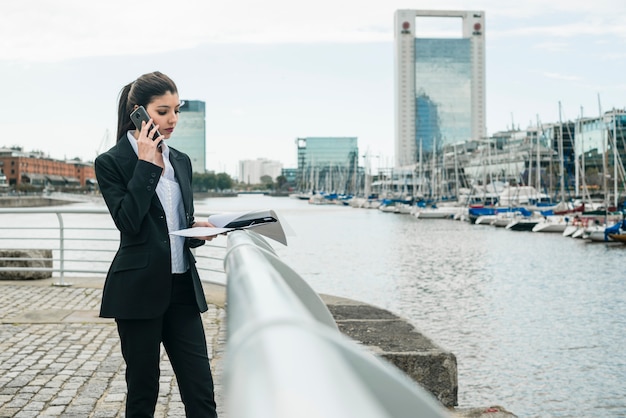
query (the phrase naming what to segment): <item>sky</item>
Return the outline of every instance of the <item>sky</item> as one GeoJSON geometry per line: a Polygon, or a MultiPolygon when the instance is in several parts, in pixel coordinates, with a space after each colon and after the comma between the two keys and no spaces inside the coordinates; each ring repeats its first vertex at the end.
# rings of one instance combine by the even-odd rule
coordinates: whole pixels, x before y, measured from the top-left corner
{"type": "MultiPolygon", "coordinates": [[[[188,0],[166,1],[156,0],[111,0],[94,2],[71,0],[0,0],[0,76],[4,83],[0,97],[1,147],[20,146],[27,151],[37,150],[57,159],[79,158],[89,162],[115,143],[118,91],[142,74],[160,70],[176,81],[181,99],[206,101],[207,169],[236,175],[239,160],[265,158],[282,162],[285,167],[297,167],[296,137],[341,136],[358,137],[359,154],[374,156],[374,167],[394,165],[394,12],[399,9],[472,10],[485,12],[487,133],[537,124],[571,120],[626,106],[626,2],[618,0],[527,0],[523,1],[493,0],[458,1],[448,0],[318,0],[307,4],[292,0],[240,1],[188,0]]],[[[446,36],[452,30],[460,34],[460,23],[446,21],[442,27],[425,24],[424,36],[446,36]]]]}

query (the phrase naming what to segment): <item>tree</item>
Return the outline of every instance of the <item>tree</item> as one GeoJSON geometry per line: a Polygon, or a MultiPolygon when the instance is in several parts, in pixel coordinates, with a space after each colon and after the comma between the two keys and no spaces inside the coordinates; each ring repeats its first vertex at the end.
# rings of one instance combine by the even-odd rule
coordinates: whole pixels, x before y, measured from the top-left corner
{"type": "Polygon", "coordinates": [[[262,176],[261,176],[260,180],[263,186],[267,189],[272,190],[273,188],[273,181],[270,175],[264,175],[262,176]]]}
{"type": "Polygon", "coordinates": [[[226,173],[219,173],[217,174],[216,185],[217,189],[221,191],[225,190],[232,189],[233,183],[233,179],[226,173]]]}
{"type": "Polygon", "coordinates": [[[285,187],[287,183],[287,179],[285,176],[281,175],[276,178],[276,183],[278,191],[279,190],[283,190],[285,187]]]}
{"type": "Polygon", "coordinates": [[[192,187],[194,192],[205,192],[217,189],[217,177],[215,173],[211,172],[209,173],[193,173],[192,182],[192,187]]]}

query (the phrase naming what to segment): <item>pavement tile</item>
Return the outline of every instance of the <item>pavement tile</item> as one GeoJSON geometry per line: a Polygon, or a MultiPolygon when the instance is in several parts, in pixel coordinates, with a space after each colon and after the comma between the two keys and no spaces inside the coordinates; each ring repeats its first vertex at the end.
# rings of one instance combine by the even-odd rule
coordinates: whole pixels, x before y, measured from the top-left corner
{"type": "MultiPolygon", "coordinates": [[[[101,279],[76,280],[72,286],[60,287],[30,282],[0,281],[0,418],[16,417],[56,417],[123,418],[126,389],[124,377],[125,366],[120,350],[116,327],[113,320],[97,317],[101,296],[101,279]]],[[[219,417],[224,417],[221,389],[221,362],[224,351],[225,335],[225,312],[223,307],[211,304],[203,316],[216,388],[219,417]]],[[[172,369],[163,349],[161,383],[156,416],[169,418],[184,417],[184,409],[172,369]]]]}

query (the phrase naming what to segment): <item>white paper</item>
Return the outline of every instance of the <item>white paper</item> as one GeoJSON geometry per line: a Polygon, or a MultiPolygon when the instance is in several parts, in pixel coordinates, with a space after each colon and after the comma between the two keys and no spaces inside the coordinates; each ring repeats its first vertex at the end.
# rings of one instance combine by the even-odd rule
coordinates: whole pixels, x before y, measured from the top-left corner
{"type": "Polygon", "coordinates": [[[199,227],[189,228],[172,232],[170,234],[187,237],[208,237],[220,235],[238,229],[247,229],[254,228],[255,232],[286,245],[287,241],[282,225],[278,216],[273,210],[258,210],[252,211],[217,214],[209,216],[207,220],[216,227],[199,227]],[[232,222],[241,222],[247,223],[246,226],[231,228],[224,227],[232,222]]]}
{"type": "Polygon", "coordinates": [[[216,236],[234,230],[231,228],[223,228],[201,227],[190,228],[171,232],[170,235],[176,235],[186,237],[207,237],[216,236]]]}

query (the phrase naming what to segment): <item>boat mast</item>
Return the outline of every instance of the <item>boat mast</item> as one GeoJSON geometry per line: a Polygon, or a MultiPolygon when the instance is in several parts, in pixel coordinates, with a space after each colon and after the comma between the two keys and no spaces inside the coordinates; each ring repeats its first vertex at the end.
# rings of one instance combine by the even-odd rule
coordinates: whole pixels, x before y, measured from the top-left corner
{"type": "MultiPolygon", "coordinates": [[[[528,179],[527,184],[528,186],[532,186],[533,182],[532,181],[532,169],[533,157],[532,159],[533,144],[532,131],[529,139],[530,145],[528,156],[529,156],[528,173],[528,179]]],[[[538,137],[538,131],[539,129],[537,125],[537,134],[536,134],[538,137]]]]}
{"type": "Polygon", "coordinates": [[[424,173],[425,173],[423,165],[423,141],[420,137],[419,159],[419,165],[420,169],[419,178],[419,192],[422,198],[424,197],[424,173]]]}
{"type": "MultiPolygon", "coordinates": [[[[577,196],[579,195],[579,190],[581,190],[581,184],[580,186],[583,170],[582,172],[577,154],[578,145],[580,144],[581,155],[584,156],[583,146],[582,142],[583,140],[581,132],[582,131],[581,126],[583,109],[581,105],[581,113],[579,118],[575,126],[575,149],[574,153],[575,157],[575,188],[574,195],[577,196]]],[[[584,185],[584,179],[583,182],[584,185]]]]}
{"type": "Polygon", "coordinates": [[[591,204],[591,198],[588,187],[586,183],[586,174],[585,151],[584,143],[583,126],[584,119],[583,114],[583,108],[581,105],[581,113],[580,117],[579,122],[577,126],[578,131],[575,136],[577,144],[580,143],[581,158],[579,164],[578,158],[576,158],[576,166],[579,170],[583,201],[584,203],[585,199],[591,204]]]}
{"type": "Polygon", "coordinates": [[[543,129],[540,123],[539,117],[537,114],[537,125],[538,129],[536,143],[537,147],[536,152],[536,159],[535,163],[536,165],[536,180],[535,178],[536,184],[536,190],[537,196],[539,199],[539,193],[541,189],[541,171],[540,162],[540,141],[539,134],[540,130],[543,134],[543,129]]]}
{"type": "Polygon", "coordinates": [[[558,143],[559,163],[560,190],[561,198],[561,202],[565,202],[565,196],[564,173],[564,163],[563,140],[563,127],[561,113],[561,103],[559,100],[559,139],[558,143]]]}
{"type": "Polygon", "coordinates": [[[614,174],[613,172],[614,182],[614,205],[617,209],[618,203],[618,193],[619,195],[618,186],[618,151],[616,131],[616,112],[614,108],[612,114],[613,123],[612,146],[613,152],[614,174]]]}
{"type": "Polygon", "coordinates": [[[431,202],[434,200],[435,190],[435,158],[436,153],[435,149],[436,145],[436,140],[433,136],[431,143],[431,150],[429,154],[427,151],[427,157],[430,158],[428,164],[429,168],[428,189],[428,197],[431,202]]]}
{"type": "Polygon", "coordinates": [[[602,172],[603,184],[604,201],[605,211],[605,225],[606,225],[608,213],[608,208],[609,194],[607,180],[607,173],[608,169],[607,164],[607,145],[605,140],[605,136],[604,117],[602,113],[602,110],[599,93],[598,95],[598,100],[599,112],[602,123],[601,124],[601,140],[603,148],[603,174],[602,172]]]}
{"type": "Polygon", "coordinates": [[[455,180],[455,196],[458,201],[459,198],[459,181],[458,164],[458,160],[456,146],[456,142],[453,146],[454,154],[454,160],[455,180]]]}

